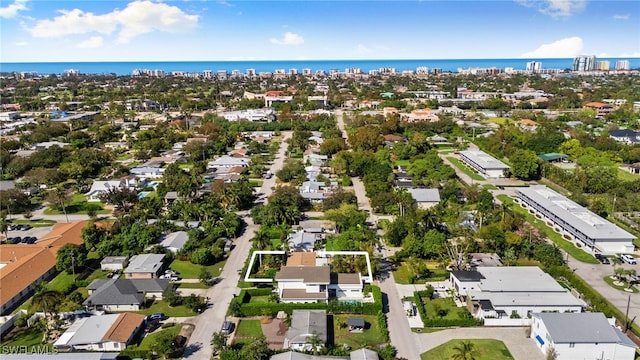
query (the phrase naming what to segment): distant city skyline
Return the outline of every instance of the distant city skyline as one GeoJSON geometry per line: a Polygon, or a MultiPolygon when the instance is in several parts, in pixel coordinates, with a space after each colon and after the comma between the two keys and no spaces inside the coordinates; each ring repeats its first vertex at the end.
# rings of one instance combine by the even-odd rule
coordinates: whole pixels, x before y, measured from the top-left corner
{"type": "Polygon", "coordinates": [[[615,58],[640,58],[640,1],[547,0],[481,1],[461,0],[379,1],[357,0],[347,1],[164,1],[141,0],[119,1],[56,1],[0,0],[0,62],[160,61],[253,60],[413,59],[571,58],[580,55],[615,58]]]}

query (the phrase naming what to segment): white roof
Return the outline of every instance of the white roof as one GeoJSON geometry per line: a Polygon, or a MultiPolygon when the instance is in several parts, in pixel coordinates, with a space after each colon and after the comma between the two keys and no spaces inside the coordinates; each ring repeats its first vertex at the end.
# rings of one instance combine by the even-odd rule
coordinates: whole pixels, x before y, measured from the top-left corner
{"type": "Polygon", "coordinates": [[[438,189],[433,189],[411,188],[406,189],[418,203],[428,202],[432,203],[436,203],[440,202],[440,197],[438,189]]]}
{"type": "Polygon", "coordinates": [[[462,155],[470,159],[475,163],[480,166],[484,169],[508,169],[509,166],[482,151],[476,150],[467,150],[461,151],[461,155],[462,155]]]}
{"type": "Polygon", "coordinates": [[[520,266],[516,267],[478,267],[476,270],[486,278],[481,280],[479,286],[483,291],[500,292],[565,292],[566,290],[560,285],[549,275],[536,266],[520,266]]]}
{"type": "Polygon", "coordinates": [[[91,188],[87,194],[90,194],[96,192],[105,192],[113,188],[120,188],[121,184],[122,183],[118,180],[113,180],[109,181],[94,181],[91,187],[91,188]]]}
{"type": "Polygon", "coordinates": [[[163,240],[161,241],[160,245],[166,248],[172,248],[181,249],[188,240],[189,239],[187,231],[176,231],[178,232],[173,232],[165,236],[163,240]]]}
{"type": "Polygon", "coordinates": [[[137,273],[156,272],[162,265],[165,254],[142,254],[140,255],[136,255],[132,257],[128,267],[125,269],[125,273],[137,273]]]}
{"type": "Polygon", "coordinates": [[[54,344],[54,346],[69,346],[102,342],[105,335],[121,314],[108,314],[110,315],[93,316],[79,319],[72,324],[65,333],[62,334],[54,344]]]}
{"type": "Polygon", "coordinates": [[[637,238],[633,235],[560,194],[543,185],[536,185],[525,188],[518,188],[517,195],[526,203],[532,201],[559,217],[586,236],[593,240],[606,239],[627,240],[631,241],[637,238]]]}

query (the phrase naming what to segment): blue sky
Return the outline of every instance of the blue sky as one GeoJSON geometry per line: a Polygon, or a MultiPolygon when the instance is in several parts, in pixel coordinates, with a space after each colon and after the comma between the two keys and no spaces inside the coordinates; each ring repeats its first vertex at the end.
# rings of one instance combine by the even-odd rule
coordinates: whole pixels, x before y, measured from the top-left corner
{"type": "Polygon", "coordinates": [[[564,58],[582,54],[592,54],[602,57],[640,57],[640,1],[541,0],[474,1],[470,0],[374,1],[361,0],[343,1],[306,0],[288,1],[209,1],[195,0],[175,1],[139,0],[121,1],[99,0],[70,1],[28,0],[0,0],[0,62],[105,61],[273,60],[394,59],[545,58],[564,58]]]}

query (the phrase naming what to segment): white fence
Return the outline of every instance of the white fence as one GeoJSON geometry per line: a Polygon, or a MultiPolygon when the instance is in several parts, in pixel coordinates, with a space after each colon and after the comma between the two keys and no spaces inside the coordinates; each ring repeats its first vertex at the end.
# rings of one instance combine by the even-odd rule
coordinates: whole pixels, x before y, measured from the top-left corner
{"type": "Polygon", "coordinates": [[[516,319],[506,318],[496,319],[498,318],[484,318],[484,326],[527,326],[531,325],[531,319],[525,318],[516,319]]]}

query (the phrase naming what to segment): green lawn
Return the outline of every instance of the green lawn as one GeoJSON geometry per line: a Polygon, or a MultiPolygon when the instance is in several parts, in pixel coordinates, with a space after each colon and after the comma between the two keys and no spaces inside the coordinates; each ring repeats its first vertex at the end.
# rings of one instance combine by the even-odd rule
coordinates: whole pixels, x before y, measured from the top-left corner
{"type": "Polygon", "coordinates": [[[594,257],[576,246],[571,242],[565,239],[551,228],[543,221],[539,220],[525,209],[514,203],[512,199],[507,195],[502,194],[497,196],[504,204],[513,204],[513,210],[518,213],[522,214],[528,222],[537,228],[550,239],[559,247],[564,250],[577,260],[587,263],[598,264],[598,260],[594,257]]]}
{"type": "Polygon", "coordinates": [[[455,166],[460,170],[467,175],[473,180],[482,181],[486,179],[471,169],[458,159],[454,157],[447,157],[448,160],[455,166]]]}
{"type": "Polygon", "coordinates": [[[622,181],[634,181],[640,179],[640,175],[630,173],[630,172],[621,168],[618,168],[618,179],[622,181]]]}
{"type": "Polygon", "coordinates": [[[189,170],[193,168],[194,166],[194,164],[192,163],[181,163],[180,165],[179,163],[179,168],[182,169],[189,169],[189,170]]]}
{"type": "Polygon", "coordinates": [[[626,282],[621,286],[614,284],[614,281],[617,281],[613,279],[608,275],[604,277],[604,281],[609,285],[614,288],[618,290],[627,292],[632,293],[637,293],[640,291],[634,286],[628,287],[628,283],[626,282]],[[624,289],[627,289],[631,291],[627,291],[624,289]]]}
{"type": "Polygon", "coordinates": [[[179,289],[206,289],[210,287],[199,282],[195,283],[179,283],[179,289]]]}
{"type": "MultiPolygon", "coordinates": [[[[97,214],[108,214],[112,211],[104,209],[104,204],[100,202],[88,202],[85,195],[76,193],[72,195],[65,205],[65,209],[67,214],[86,214],[89,207],[93,207],[97,209],[97,214]]],[[[44,214],[49,215],[60,215],[65,213],[61,210],[55,209],[51,207],[49,207],[44,210],[44,214]]]]}
{"type": "Polygon", "coordinates": [[[488,122],[497,124],[498,125],[504,125],[508,122],[513,122],[513,119],[506,117],[493,117],[487,119],[488,122]]]}
{"type": "Polygon", "coordinates": [[[491,184],[484,184],[483,187],[484,189],[491,190],[496,190],[498,189],[495,185],[491,184]]]}
{"type": "Polygon", "coordinates": [[[407,160],[409,159],[405,160],[396,160],[394,163],[395,166],[407,166],[411,164],[411,160],[407,160]]]}
{"type": "Polygon", "coordinates": [[[53,226],[57,222],[54,220],[41,219],[31,220],[20,219],[16,219],[11,221],[11,223],[16,224],[28,224],[32,226],[33,227],[46,227],[53,226]]]}
{"type": "MultiPolygon", "coordinates": [[[[42,342],[43,336],[43,332],[39,330],[35,327],[27,328],[17,333],[9,339],[5,339],[3,338],[0,352],[6,352],[10,349],[17,346],[26,346],[28,352],[34,351],[41,353],[45,352],[44,345],[42,342]]],[[[46,344],[48,351],[52,351],[52,344],[46,344]]]]}
{"type": "Polygon", "coordinates": [[[357,349],[365,347],[376,347],[379,345],[386,343],[386,339],[381,335],[376,316],[372,315],[334,315],[334,340],[336,347],[340,347],[344,344],[348,345],[353,349],[357,349]],[[360,333],[351,333],[348,327],[340,324],[347,324],[349,318],[363,318],[365,322],[365,330],[360,333]]]}
{"type": "MultiPolygon", "coordinates": [[[[201,265],[192,264],[190,261],[175,260],[171,263],[170,268],[178,272],[180,277],[186,279],[198,279],[200,274],[201,269],[201,265]]],[[[224,267],[226,260],[220,262],[212,265],[206,266],[210,273],[212,277],[216,277],[220,276],[221,271],[224,267]]]]}
{"type": "Polygon", "coordinates": [[[171,307],[167,302],[159,300],[160,301],[156,301],[149,307],[137,312],[137,313],[146,315],[150,315],[154,313],[163,313],[169,317],[188,317],[198,315],[183,305],[171,307]]]}
{"type": "Polygon", "coordinates": [[[143,350],[153,350],[154,340],[159,336],[166,333],[170,333],[174,337],[178,335],[181,329],[182,325],[177,325],[166,329],[162,330],[149,334],[143,338],[141,342],[137,347],[138,349],[143,350]]]}
{"type": "MultiPolygon", "coordinates": [[[[449,278],[449,272],[444,269],[437,269],[437,263],[425,261],[428,269],[432,271],[431,276],[427,278],[422,278],[414,279],[414,283],[423,283],[427,281],[443,281],[449,278]]],[[[411,270],[406,263],[401,263],[393,272],[393,276],[396,283],[403,284],[411,284],[411,282],[409,281],[412,274],[411,270]]]]}
{"type": "Polygon", "coordinates": [[[245,320],[240,320],[236,334],[236,338],[254,337],[253,338],[261,337],[263,334],[261,326],[260,320],[245,320]]]}
{"type": "Polygon", "coordinates": [[[252,187],[260,187],[262,186],[263,182],[262,180],[258,180],[250,179],[249,182],[252,187]]]}
{"type": "Polygon", "coordinates": [[[457,346],[463,341],[469,341],[475,345],[475,349],[477,349],[477,356],[472,358],[476,360],[513,360],[513,357],[502,341],[490,339],[475,339],[467,340],[455,339],[436,347],[425,353],[421,354],[421,360],[450,360],[456,352],[452,349],[457,346]]]}

